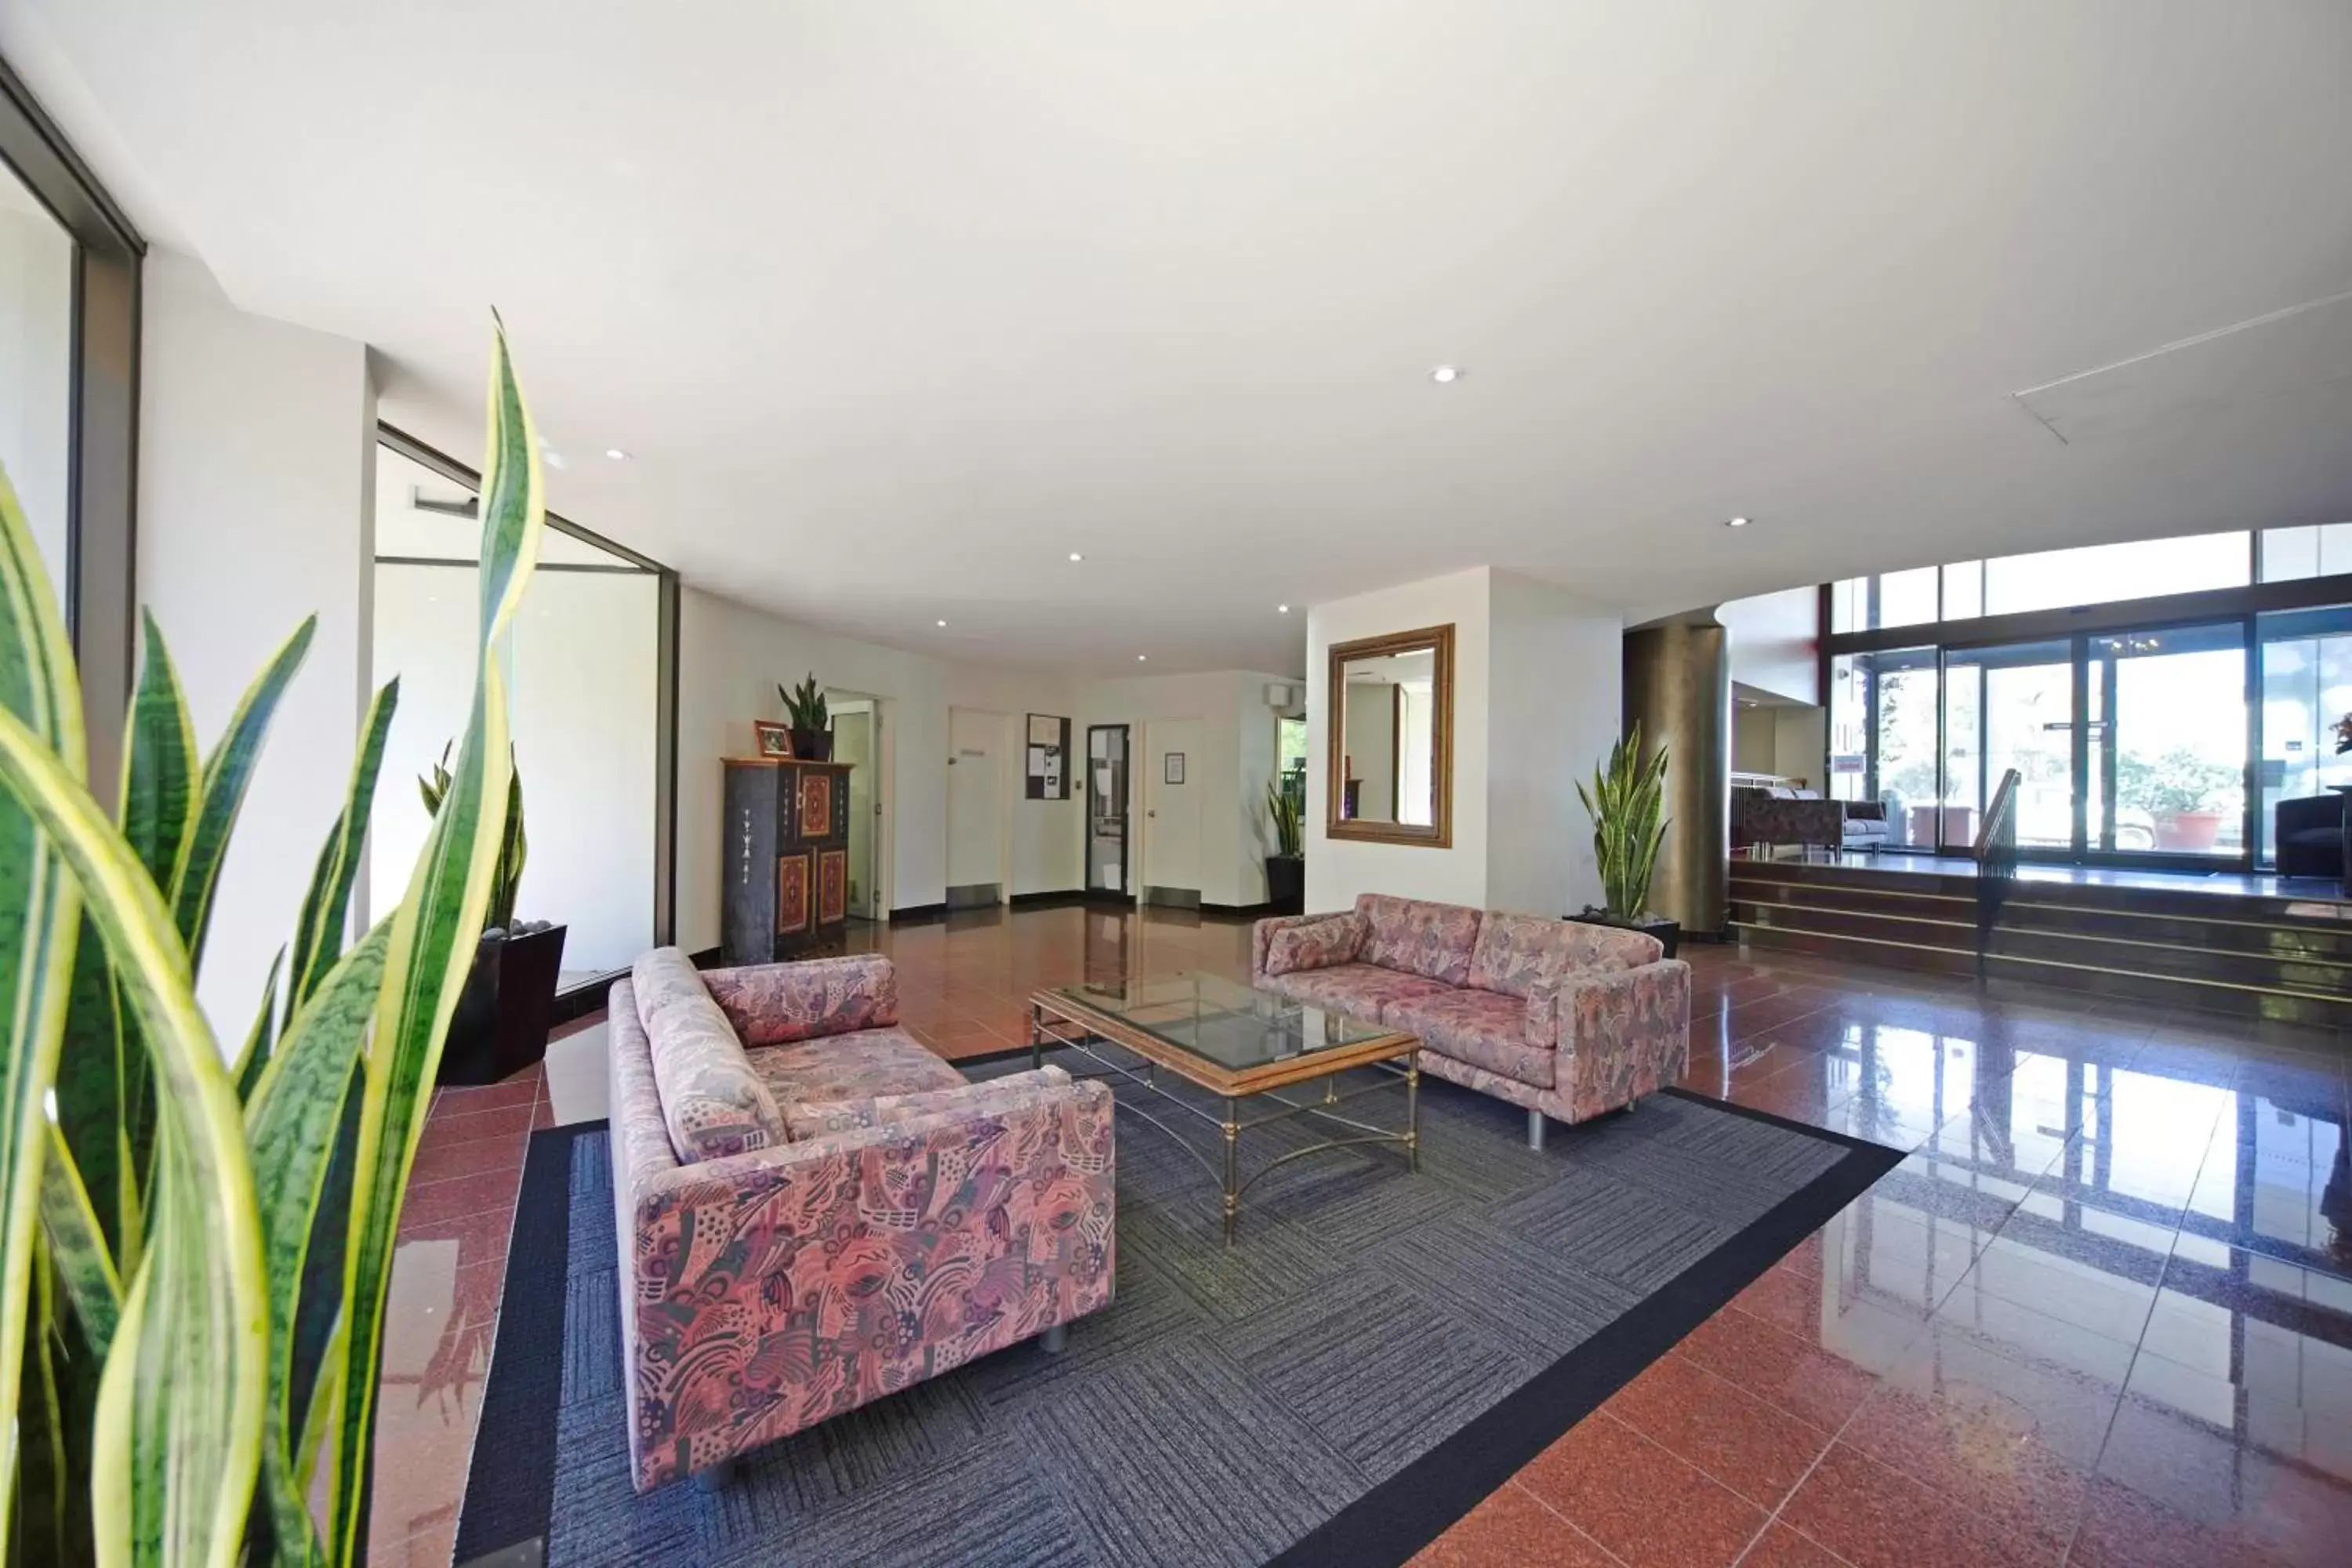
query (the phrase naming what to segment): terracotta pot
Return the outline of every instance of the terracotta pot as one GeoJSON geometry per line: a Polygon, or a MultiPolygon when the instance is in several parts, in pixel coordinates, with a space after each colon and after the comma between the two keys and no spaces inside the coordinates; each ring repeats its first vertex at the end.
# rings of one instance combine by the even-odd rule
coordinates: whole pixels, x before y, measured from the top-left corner
{"type": "Polygon", "coordinates": [[[2156,849],[2191,852],[2209,852],[2215,847],[2224,818],[2220,812],[2191,811],[2188,812],[2160,812],[2154,815],[2154,840],[2156,849]]]}

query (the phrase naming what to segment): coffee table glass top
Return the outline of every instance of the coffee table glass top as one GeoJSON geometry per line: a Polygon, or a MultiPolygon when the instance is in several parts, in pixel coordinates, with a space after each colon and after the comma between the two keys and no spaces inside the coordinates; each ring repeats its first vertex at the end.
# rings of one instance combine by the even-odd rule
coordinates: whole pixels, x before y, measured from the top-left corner
{"type": "Polygon", "coordinates": [[[1397,1032],[1282,998],[1217,975],[1186,972],[1165,976],[1061,987],[1052,994],[1230,1070],[1244,1070],[1332,1048],[1360,1044],[1393,1035],[1397,1032]]]}

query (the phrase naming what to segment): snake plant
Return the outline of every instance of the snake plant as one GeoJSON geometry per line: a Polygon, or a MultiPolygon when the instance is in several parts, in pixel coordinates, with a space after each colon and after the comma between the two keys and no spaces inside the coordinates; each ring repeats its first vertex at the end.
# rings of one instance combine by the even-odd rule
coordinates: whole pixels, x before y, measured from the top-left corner
{"type": "Polygon", "coordinates": [[[1622,920],[1637,920],[1643,915],[1667,821],[1662,816],[1664,778],[1667,762],[1667,749],[1662,745],[1645,762],[1643,758],[1639,724],[1616,742],[1606,763],[1596,770],[1590,791],[1580,781],[1575,788],[1594,826],[1594,848],[1609,914],[1622,920]]]}
{"type": "Polygon", "coordinates": [[[1301,855],[1304,805],[1304,776],[1284,773],[1269,781],[1266,789],[1266,803],[1269,820],[1274,829],[1277,857],[1296,858],[1301,855]]]}
{"type": "Polygon", "coordinates": [[[109,817],[89,789],[78,682],[62,618],[13,490],[0,472],[0,1563],[347,1565],[363,1558],[374,1403],[394,1237],[439,1055],[489,904],[512,781],[501,650],[535,565],[543,521],[537,443],[500,330],[493,333],[474,699],[442,807],[396,909],[349,944],[345,921],[398,684],[378,692],[364,721],[341,816],[320,850],[308,892],[236,1052],[225,1053],[194,994],[213,896],[274,711],[298,673],[316,623],[299,626],[252,684],[217,743],[202,755],[164,637],[146,620],[115,815],[109,817]]]}
{"type": "MultiPolygon", "coordinates": [[[[528,838],[524,822],[522,783],[510,750],[509,768],[511,780],[486,927],[511,932],[520,880],[528,858],[528,838]]],[[[429,775],[420,775],[417,783],[427,816],[436,816],[453,781],[448,767],[451,742],[446,745],[429,775]]]]}

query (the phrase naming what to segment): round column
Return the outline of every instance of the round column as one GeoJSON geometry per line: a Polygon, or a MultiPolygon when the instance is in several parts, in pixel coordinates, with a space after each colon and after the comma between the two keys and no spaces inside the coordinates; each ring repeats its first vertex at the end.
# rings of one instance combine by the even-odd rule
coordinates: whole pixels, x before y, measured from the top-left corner
{"type": "Polygon", "coordinates": [[[1646,756],[1663,743],[1669,752],[1663,807],[1668,821],[1649,899],[1651,910],[1680,922],[1686,932],[1722,933],[1727,920],[1728,830],[1731,710],[1728,632],[1722,625],[1710,623],[1661,625],[1628,632],[1624,637],[1624,720],[1628,731],[1638,722],[1646,756]]]}

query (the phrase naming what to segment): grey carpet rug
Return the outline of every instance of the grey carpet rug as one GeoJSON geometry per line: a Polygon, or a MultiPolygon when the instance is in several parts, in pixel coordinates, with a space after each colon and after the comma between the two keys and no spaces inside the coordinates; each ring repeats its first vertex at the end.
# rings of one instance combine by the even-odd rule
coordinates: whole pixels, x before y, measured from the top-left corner
{"type": "MultiPolygon", "coordinates": [[[[1118,1269],[1114,1304],[1072,1325],[1065,1353],[1018,1345],[746,1457],[730,1489],[710,1496],[681,1484],[639,1498],[628,1479],[609,1152],[603,1131],[541,1132],[533,1142],[457,1560],[541,1534],[548,1563],[1150,1565],[1402,1561],[1893,1163],[1891,1152],[1673,1093],[1525,1149],[1522,1112],[1485,1097],[1424,1081],[1421,1173],[1388,1150],[1349,1150],[1291,1163],[1248,1191],[1235,1245],[1222,1245],[1216,1187],[1160,1130],[1122,1114],[1118,1127],[1118,1269]]],[[[1318,1135],[1296,1121],[1245,1135],[1244,1169],[1318,1135]]],[[[1402,1116],[1402,1091],[1354,1102],[1367,1121],[1402,1116]]],[[[1025,1068],[1025,1055],[971,1076],[1025,1068]]]]}

